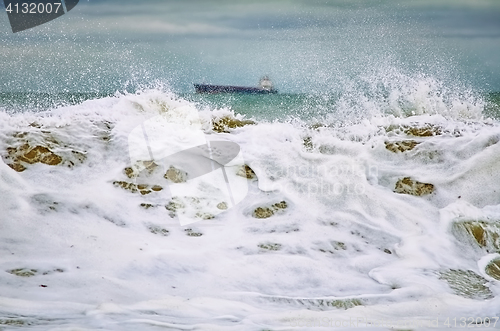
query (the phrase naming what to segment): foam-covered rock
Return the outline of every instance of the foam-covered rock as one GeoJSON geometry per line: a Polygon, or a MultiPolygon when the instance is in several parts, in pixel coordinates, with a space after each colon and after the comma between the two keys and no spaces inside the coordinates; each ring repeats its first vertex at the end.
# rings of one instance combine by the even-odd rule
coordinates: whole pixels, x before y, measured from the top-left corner
{"type": "Polygon", "coordinates": [[[419,137],[429,137],[442,134],[442,129],[439,127],[434,125],[428,124],[427,125],[421,126],[417,126],[405,127],[404,132],[409,135],[419,137]]]}
{"type": "Polygon", "coordinates": [[[454,222],[452,226],[452,231],[456,237],[460,239],[464,237],[468,238],[476,245],[489,253],[500,252],[500,223],[496,222],[488,222],[476,220],[465,220],[463,221],[454,222]]]}
{"type": "Polygon", "coordinates": [[[38,145],[33,147],[28,144],[24,144],[16,148],[12,147],[7,148],[8,158],[9,159],[7,163],[11,168],[19,172],[25,171],[27,164],[43,163],[44,164],[53,166],[58,165],[63,161],[62,157],[56,154],[46,147],[38,145]]]}
{"type": "Polygon", "coordinates": [[[434,185],[432,184],[419,182],[415,180],[412,180],[409,176],[401,179],[396,183],[394,192],[402,194],[407,194],[417,196],[422,196],[430,194],[434,192],[434,185]]]}
{"type": "Polygon", "coordinates": [[[255,124],[255,122],[250,120],[246,120],[238,119],[234,117],[227,115],[218,118],[214,118],[212,121],[212,127],[213,131],[220,133],[229,133],[231,128],[232,129],[242,127],[247,125],[251,125],[255,124]]]}
{"type": "Polygon", "coordinates": [[[420,143],[413,140],[406,140],[402,141],[390,142],[386,141],[385,143],[386,149],[394,153],[410,151],[417,146],[420,143]]]}
{"type": "Polygon", "coordinates": [[[486,274],[487,274],[493,278],[500,281],[500,258],[497,258],[493,260],[486,266],[485,270],[486,274]]]}
{"type": "Polygon", "coordinates": [[[163,177],[167,179],[174,183],[182,183],[187,181],[187,176],[189,175],[185,172],[172,166],[170,166],[163,177]]]}
{"type": "Polygon", "coordinates": [[[257,177],[255,173],[248,165],[243,165],[245,166],[240,167],[237,173],[237,175],[248,179],[256,179],[257,177]]]}
{"type": "Polygon", "coordinates": [[[265,219],[263,218],[268,218],[274,215],[278,211],[286,209],[288,206],[286,202],[287,201],[282,201],[278,203],[276,203],[268,207],[259,207],[255,209],[252,215],[254,218],[265,219]]]}
{"type": "Polygon", "coordinates": [[[472,299],[483,300],[492,298],[493,294],[487,286],[488,281],[483,277],[470,270],[465,270],[452,269],[439,272],[439,279],[446,281],[455,294],[464,297],[472,299]]]}

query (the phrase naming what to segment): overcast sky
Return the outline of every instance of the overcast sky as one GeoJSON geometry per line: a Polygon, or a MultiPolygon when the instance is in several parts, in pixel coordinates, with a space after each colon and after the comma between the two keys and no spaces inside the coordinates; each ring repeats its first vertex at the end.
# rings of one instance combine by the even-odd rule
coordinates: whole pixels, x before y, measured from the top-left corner
{"type": "Polygon", "coordinates": [[[349,0],[318,1],[312,0],[229,1],[219,0],[136,1],[120,0],[82,0],[70,13],[42,26],[12,34],[6,14],[0,14],[0,91],[15,91],[33,90],[53,92],[62,90],[99,91],[118,89],[161,81],[182,92],[190,92],[193,82],[255,85],[261,75],[270,74],[282,91],[299,92],[310,89],[334,91],[351,78],[364,75],[376,75],[390,70],[431,75],[446,82],[460,81],[480,89],[500,91],[500,0],[417,0],[413,1],[349,0]]]}

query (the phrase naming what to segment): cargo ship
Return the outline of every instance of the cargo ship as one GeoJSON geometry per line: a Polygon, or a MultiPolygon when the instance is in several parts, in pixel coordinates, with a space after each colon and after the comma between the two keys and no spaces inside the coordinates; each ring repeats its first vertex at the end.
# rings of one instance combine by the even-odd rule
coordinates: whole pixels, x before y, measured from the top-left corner
{"type": "Polygon", "coordinates": [[[267,76],[260,79],[259,86],[257,87],[248,87],[238,86],[222,85],[200,84],[194,84],[195,89],[197,93],[213,94],[226,93],[231,93],[254,94],[273,94],[277,92],[269,78],[267,76]]]}

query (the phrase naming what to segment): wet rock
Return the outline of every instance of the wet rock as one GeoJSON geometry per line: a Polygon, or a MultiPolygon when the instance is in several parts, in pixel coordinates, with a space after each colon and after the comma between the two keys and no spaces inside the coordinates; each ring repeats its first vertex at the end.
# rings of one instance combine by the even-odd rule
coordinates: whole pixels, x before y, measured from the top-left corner
{"type": "Polygon", "coordinates": [[[64,271],[63,269],[59,268],[55,269],[42,272],[42,275],[47,275],[55,273],[63,273],[64,271]]]}
{"type": "Polygon", "coordinates": [[[22,164],[18,163],[13,163],[9,164],[6,164],[14,170],[18,172],[24,172],[22,171],[26,170],[26,166],[25,168],[22,164]]]}
{"type": "Polygon", "coordinates": [[[188,228],[183,231],[185,231],[187,236],[195,237],[199,237],[203,235],[201,234],[203,233],[199,232],[192,230],[194,229],[188,228]]]}
{"type": "MultiPolygon", "coordinates": [[[[18,319],[0,319],[0,326],[2,326],[4,325],[17,327],[24,326],[32,325],[34,323],[18,319]]],[[[0,329],[3,330],[5,329],[0,329]]]]}
{"type": "Polygon", "coordinates": [[[442,134],[442,131],[440,127],[429,124],[427,124],[427,125],[419,127],[418,126],[406,127],[405,126],[404,131],[406,134],[418,137],[427,137],[431,136],[440,135],[442,134]]]}
{"type": "Polygon", "coordinates": [[[186,182],[187,178],[187,173],[172,166],[170,166],[170,167],[166,172],[164,176],[164,178],[168,179],[174,183],[181,183],[186,182]]]}
{"type": "Polygon", "coordinates": [[[401,179],[396,183],[394,192],[402,194],[407,194],[417,196],[422,196],[430,194],[434,192],[434,185],[432,184],[419,182],[411,179],[410,177],[406,177],[401,179]]]}
{"type": "Polygon", "coordinates": [[[167,229],[154,225],[149,225],[148,228],[149,231],[154,234],[163,236],[167,236],[169,235],[169,231],[167,229]]]}
{"type": "MultiPolygon", "coordinates": [[[[87,156],[83,153],[76,151],[71,151],[71,155],[73,160],[80,162],[78,163],[83,163],[85,161],[86,157],[87,156]]],[[[73,161],[70,160],[71,165],[75,165],[73,161]]]]}
{"type": "Polygon", "coordinates": [[[467,298],[479,300],[489,299],[493,297],[491,290],[485,285],[489,282],[484,278],[470,270],[463,270],[451,269],[449,270],[438,272],[439,279],[446,281],[455,294],[467,298]]]}
{"type": "Polygon", "coordinates": [[[288,207],[286,202],[284,201],[282,201],[277,203],[272,206],[275,209],[286,209],[288,207]]]}
{"type": "MultiPolygon", "coordinates": [[[[16,171],[21,172],[27,169],[28,165],[40,163],[52,166],[61,165],[68,165],[66,166],[71,167],[78,163],[83,163],[86,158],[86,154],[76,151],[66,151],[60,156],[47,147],[40,145],[32,146],[28,143],[25,143],[17,147],[9,147],[6,149],[7,153],[6,157],[4,157],[6,164],[16,171]]],[[[58,144],[60,143],[53,138],[49,137],[44,137],[44,140],[53,144],[58,144]]]]}
{"type": "Polygon", "coordinates": [[[273,251],[277,251],[281,249],[282,245],[278,243],[265,243],[263,244],[259,244],[258,247],[265,250],[273,251]]]}
{"type": "Polygon", "coordinates": [[[261,219],[268,218],[274,215],[274,211],[270,208],[264,207],[259,207],[254,210],[253,217],[261,219]]]}
{"type": "Polygon", "coordinates": [[[341,242],[336,241],[332,242],[332,245],[335,250],[345,250],[347,249],[346,244],[342,242],[341,242]]]}
{"type": "Polygon", "coordinates": [[[42,146],[31,147],[28,143],[15,148],[10,147],[6,149],[8,154],[7,159],[7,164],[13,169],[19,172],[23,172],[26,168],[25,164],[30,164],[41,163],[52,166],[59,165],[63,161],[62,157],[54,153],[46,147],[42,146]]]}
{"type": "Polygon", "coordinates": [[[123,173],[129,178],[139,180],[142,178],[149,178],[160,173],[156,172],[162,168],[153,161],[148,160],[144,161],[139,160],[135,162],[132,166],[126,167],[123,169],[123,173]]]}
{"type": "Polygon", "coordinates": [[[113,185],[117,186],[115,187],[120,187],[133,193],[139,192],[142,195],[146,195],[151,193],[154,191],[159,191],[162,189],[161,186],[155,185],[154,186],[150,188],[150,185],[144,184],[137,184],[131,183],[124,181],[113,181],[113,185]]]}
{"type": "Polygon", "coordinates": [[[308,151],[312,151],[314,148],[313,142],[312,141],[312,137],[305,137],[303,140],[303,144],[304,148],[308,151]]]}
{"type": "Polygon", "coordinates": [[[248,179],[256,179],[257,177],[255,173],[248,165],[245,165],[238,169],[237,175],[248,179]]]}
{"type": "Polygon", "coordinates": [[[196,217],[201,219],[206,220],[215,218],[215,216],[209,213],[199,212],[197,214],[196,212],[196,217]]]}
{"type": "Polygon", "coordinates": [[[20,269],[16,269],[8,270],[7,272],[14,275],[21,277],[30,277],[35,276],[38,272],[39,271],[35,269],[21,268],[20,269]]]}
{"type": "Polygon", "coordinates": [[[489,253],[500,252],[500,222],[469,221],[459,221],[452,224],[452,233],[460,240],[464,237],[471,239],[476,244],[487,252],[489,253]]]}
{"type": "Polygon", "coordinates": [[[411,150],[420,143],[413,140],[405,140],[407,141],[391,142],[385,142],[386,149],[387,149],[392,152],[396,153],[401,152],[405,152],[411,150]]]}
{"type": "Polygon", "coordinates": [[[185,208],[184,202],[183,204],[178,197],[173,197],[172,199],[165,207],[170,213],[168,214],[172,217],[175,217],[177,213],[177,210],[184,208],[185,208]]]}
{"type": "Polygon", "coordinates": [[[306,299],[308,298],[299,299],[283,297],[266,297],[267,300],[278,303],[297,306],[302,307],[306,307],[312,310],[323,310],[335,308],[340,309],[349,309],[354,307],[363,305],[362,301],[358,299],[352,299],[352,298],[332,300],[326,299],[306,299]]]}
{"type": "Polygon", "coordinates": [[[272,216],[278,211],[286,209],[288,206],[285,200],[280,202],[275,204],[269,207],[259,207],[255,209],[252,215],[255,218],[261,219],[268,218],[272,216]]]}
{"type": "Polygon", "coordinates": [[[162,190],[163,188],[161,186],[157,185],[153,185],[151,188],[151,190],[157,192],[162,190]]]}
{"type": "Polygon", "coordinates": [[[135,178],[136,176],[133,168],[131,167],[126,167],[125,169],[124,167],[124,172],[127,177],[130,178],[135,178]]]}
{"type": "Polygon", "coordinates": [[[126,190],[128,190],[132,192],[133,193],[137,192],[137,185],[133,183],[129,183],[124,181],[114,181],[113,184],[114,185],[118,187],[120,187],[126,190]]]}
{"type": "Polygon", "coordinates": [[[255,124],[255,122],[250,120],[240,120],[230,116],[225,116],[218,118],[214,118],[212,122],[212,127],[213,131],[220,133],[228,133],[231,131],[228,129],[234,129],[240,127],[246,126],[247,125],[251,125],[255,124]]]}
{"type": "Polygon", "coordinates": [[[13,134],[13,137],[18,138],[23,138],[27,136],[28,134],[28,132],[17,132],[13,134]]]}
{"type": "MultiPolygon", "coordinates": [[[[186,196],[174,196],[168,203],[165,207],[169,212],[169,216],[173,218],[179,215],[189,215],[189,217],[196,218],[204,220],[214,219],[216,217],[212,212],[212,208],[216,208],[215,202],[202,198],[186,196]],[[208,206],[211,210],[207,210],[208,206]]],[[[219,203],[217,208],[224,207],[225,202],[221,202],[223,203],[219,203]]]]}
{"type": "Polygon", "coordinates": [[[30,164],[33,164],[38,162],[49,165],[57,165],[62,162],[62,158],[51,151],[47,148],[42,146],[37,146],[33,148],[30,148],[29,145],[24,145],[20,147],[28,152],[17,156],[19,160],[30,164]]]}
{"type": "Polygon", "coordinates": [[[486,266],[485,270],[486,274],[495,279],[500,281],[500,258],[497,258],[493,260],[486,266]]]}
{"type": "Polygon", "coordinates": [[[334,241],[330,241],[332,242],[320,244],[317,250],[323,253],[335,254],[339,251],[343,251],[347,250],[347,246],[344,242],[334,241]]]}
{"type": "Polygon", "coordinates": [[[155,163],[156,162],[149,160],[145,160],[147,161],[139,161],[142,166],[146,170],[148,174],[152,174],[159,166],[159,165],[155,163]]]}
{"type": "Polygon", "coordinates": [[[21,277],[32,277],[40,274],[43,275],[49,275],[55,273],[63,273],[64,271],[63,269],[59,268],[54,269],[50,270],[41,271],[36,269],[22,268],[18,268],[20,269],[16,269],[8,270],[7,272],[14,275],[21,277]]]}
{"type": "Polygon", "coordinates": [[[318,130],[320,128],[326,127],[328,126],[322,123],[316,123],[309,126],[309,128],[313,130],[318,130]]]}

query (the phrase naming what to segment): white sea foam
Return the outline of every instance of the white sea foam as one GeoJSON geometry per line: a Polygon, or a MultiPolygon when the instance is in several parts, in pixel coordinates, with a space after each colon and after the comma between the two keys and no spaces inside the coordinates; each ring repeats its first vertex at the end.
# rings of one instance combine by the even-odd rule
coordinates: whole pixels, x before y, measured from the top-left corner
{"type": "Polygon", "coordinates": [[[339,128],[321,127],[314,129],[295,123],[260,123],[233,129],[230,134],[211,131],[211,117],[232,116],[229,110],[197,110],[195,105],[168,93],[153,90],[137,94],[111,97],[37,114],[0,115],[0,211],[0,326],[20,324],[42,330],[98,329],[125,330],[167,328],[201,330],[250,330],[300,328],[313,328],[308,321],[323,319],[329,323],[365,318],[364,327],[385,329],[373,321],[435,321],[443,328],[446,318],[492,318],[500,314],[500,283],[485,273],[486,264],[499,252],[488,252],[472,239],[466,243],[452,231],[455,222],[471,220],[498,224],[500,217],[500,176],[500,126],[477,115],[461,117],[462,107],[428,100],[425,85],[418,116],[380,115],[339,128]],[[210,182],[205,183],[207,198],[178,194],[183,207],[166,208],[173,199],[166,179],[160,176],[157,180],[164,190],[143,195],[112,182],[136,183],[123,172],[130,165],[129,141],[135,127],[159,115],[172,122],[193,122],[195,112],[200,118],[199,126],[208,140],[220,139],[237,143],[257,179],[248,179],[249,193],[239,204],[211,218],[183,227],[173,215],[181,211],[193,217],[210,211],[210,182]],[[18,148],[27,143],[31,146],[44,146],[63,158],[61,165],[28,164],[22,173],[9,168],[8,148],[18,148]],[[434,192],[423,196],[395,193],[398,181],[405,177],[434,185],[434,192]],[[386,142],[410,141],[419,143],[410,151],[395,153],[386,149],[386,142]],[[408,128],[428,126],[435,136],[408,136],[408,128]],[[255,218],[258,207],[273,214],[267,218],[255,218]]]}

